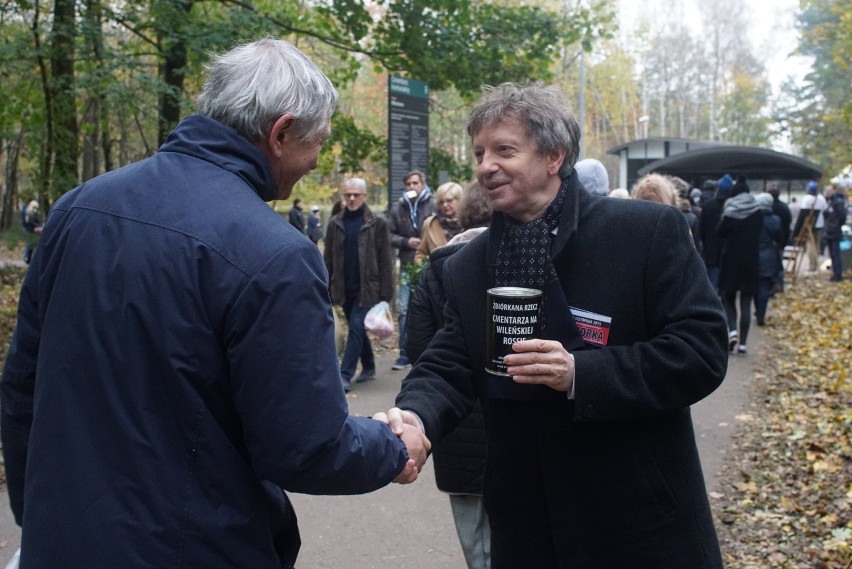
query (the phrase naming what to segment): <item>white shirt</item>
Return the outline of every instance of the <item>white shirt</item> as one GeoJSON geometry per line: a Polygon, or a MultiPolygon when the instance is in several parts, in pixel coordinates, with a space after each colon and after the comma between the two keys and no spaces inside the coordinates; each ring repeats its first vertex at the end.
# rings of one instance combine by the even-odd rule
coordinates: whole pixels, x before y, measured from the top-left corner
{"type": "Polygon", "coordinates": [[[816,229],[820,229],[824,228],[824,212],[827,208],[827,203],[825,198],[822,194],[814,195],[809,194],[804,196],[801,203],[801,210],[816,209],[818,213],[814,227],[816,229]]]}

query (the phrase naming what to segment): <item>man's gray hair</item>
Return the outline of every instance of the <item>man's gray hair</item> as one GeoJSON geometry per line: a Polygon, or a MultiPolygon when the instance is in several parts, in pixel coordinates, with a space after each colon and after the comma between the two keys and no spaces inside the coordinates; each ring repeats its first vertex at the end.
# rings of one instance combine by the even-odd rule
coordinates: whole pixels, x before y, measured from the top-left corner
{"type": "Polygon", "coordinates": [[[559,172],[560,178],[568,177],[579,154],[580,127],[570,111],[564,93],[557,86],[545,86],[539,83],[524,86],[513,83],[504,83],[496,87],[488,86],[483,87],[483,95],[471,112],[467,128],[468,134],[473,138],[482,128],[489,127],[508,117],[515,118],[525,125],[530,135],[535,141],[541,155],[563,151],[567,153],[559,172]]]}
{"type": "Polygon", "coordinates": [[[262,139],[279,117],[287,113],[294,115],[294,133],[301,141],[314,140],[325,133],[338,101],[338,94],[331,82],[305,54],[287,41],[266,38],[238,46],[218,56],[207,66],[208,78],[197,100],[197,111],[233,128],[253,142],[262,139]]]}
{"type": "Polygon", "coordinates": [[[356,187],[362,190],[366,193],[367,191],[367,186],[366,181],[362,178],[355,177],[351,178],[346,178],[343,183],[343,188],[350,187],[356,187]]]}

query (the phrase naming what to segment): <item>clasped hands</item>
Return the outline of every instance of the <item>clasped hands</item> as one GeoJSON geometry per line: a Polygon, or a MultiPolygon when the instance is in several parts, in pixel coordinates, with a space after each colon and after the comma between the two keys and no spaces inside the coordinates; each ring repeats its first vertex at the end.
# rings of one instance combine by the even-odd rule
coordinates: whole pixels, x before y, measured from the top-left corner
{"type": "Polygon", "coordinates": [[[405,445],[410,458],[403,469],[393,482],[403,484],[408,484],[414,482],[425,464],[431,447],[430,441],[422,431],[420,421],[413,413],[394,407],[386,413],[382,412],[376,413],[372,418],[386,423],[405,445]]]}
{"type": "MultiPolygon", "coordinates": [[[[507,366],[507,371],[516,383],[545,385],[557,391],[569,392],[573,385],[575,370],[574,357],[557,341],[533,339],[517,342],[513,346],[514,353],[504,356],[504,362],[507,366]]],[[[432,444],[422,431],[420,420],[413,413],[394,407],[386,413],[381,412],[374,415],[373,419],[385,422],[406,446],[410,458],[402,472],[398,475],[394,482],[404,484],[414,482],[426,461],[432,444]]]]}

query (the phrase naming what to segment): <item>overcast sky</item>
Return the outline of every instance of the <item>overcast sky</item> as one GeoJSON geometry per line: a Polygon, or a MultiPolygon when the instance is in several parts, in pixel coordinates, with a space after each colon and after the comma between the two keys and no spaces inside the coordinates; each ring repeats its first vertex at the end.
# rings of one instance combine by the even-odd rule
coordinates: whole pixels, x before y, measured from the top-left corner
{"type": "MultiPolygon", "coordinates": [[[[808,68],[808,62],[806,58],[788,56],[798,44],[795,18],[799,0],[740,0],[744,5],[747,18],[746,25],[751,31],[750,37],[754,55],[766,65],[774,90],[789,74],[800,78],[808,68]]],[[[629,33],[643,18],[651,22],[665,20],[660,14],[668,14],[679,5],[683,19],[695,29],[697,33],[701,33],[702,24],[696,2],[705,0],[647,0],[640,2],[633,0],[618,0],[618,8],[619,21],[622,33],[629,33]]]]}

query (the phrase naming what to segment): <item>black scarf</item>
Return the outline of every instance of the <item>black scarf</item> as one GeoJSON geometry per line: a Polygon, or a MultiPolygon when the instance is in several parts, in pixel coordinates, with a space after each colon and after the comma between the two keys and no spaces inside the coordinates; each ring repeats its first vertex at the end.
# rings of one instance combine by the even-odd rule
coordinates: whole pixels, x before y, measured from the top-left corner
{"type": "Polygon", "coordinates": [[[448,241],[457,234],[461,232],[461,227],[457,218],[448,218],[444,213],[439,211],[436,215],[436,218],[444,231],[445,237],[448,241]]]}
{"type": "Polygon", "coordinates": [[[510,286],[531,288],[542,290],[545,284],[557,278],[550,251],[552,231],[557,228],[569,186],[570,177],[564,179],[555,198],[548,207],[543,216],[526,224],[506,215],[506,228],[497,255],[496,278],[496,286],[510,286]]]}

